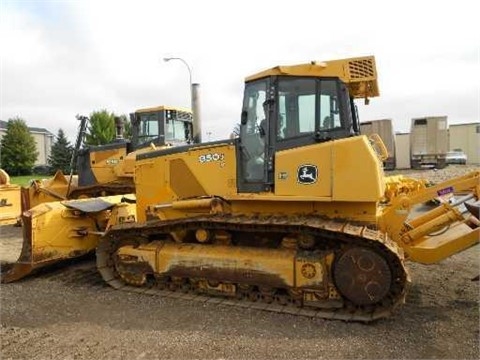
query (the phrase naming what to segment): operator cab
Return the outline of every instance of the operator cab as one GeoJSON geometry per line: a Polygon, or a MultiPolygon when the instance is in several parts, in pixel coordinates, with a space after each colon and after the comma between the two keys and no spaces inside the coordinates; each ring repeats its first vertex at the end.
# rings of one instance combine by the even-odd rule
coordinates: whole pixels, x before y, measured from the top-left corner
{"type": "Polygon", "coordinates": [[[147,147],[151,145],[159,146],[172,145],[170,146],[183,145],[193,143],[193,119],[191,111],[161,106],[160,107],[137,110],[136,112],[130,115],[132,126],[132,138],[133,148],[136,149],[147,147]]]}
{"type": "Polygon", "coordinates": [[[274,163],[274,154],[278,151],[356,135],[359,135],[359,124],[355,106],[346,85],[338,78],[333,77],[323,78],[318,77],[278,76],[269,76],[246,83],[241,119],[239,146],[239,160],[238,189],[242,192],[253,192],[270,191],[273,185],[274,163]]]}

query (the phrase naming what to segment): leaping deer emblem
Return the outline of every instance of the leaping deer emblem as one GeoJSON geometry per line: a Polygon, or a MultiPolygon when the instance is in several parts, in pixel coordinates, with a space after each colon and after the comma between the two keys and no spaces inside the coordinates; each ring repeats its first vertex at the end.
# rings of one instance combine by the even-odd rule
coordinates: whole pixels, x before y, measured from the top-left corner
{"type": "Polygon", "coordinates": [[[316,183],[318,174],[318,170],[316,166],[314,165],[306,165],[306,164],[298,167],[297,175],[297,179],[298,183],[303,184],[312,184],[316,183]]]}
{"type": "Polygon", "coordinates": [[[309,179],[313,181],[315,181],[314,174],[312,173],[308,173],[308,169],[307,167],[303,167],[302,170],[302,174],[299,175],[299,177],[303,180],[309,179]]]}

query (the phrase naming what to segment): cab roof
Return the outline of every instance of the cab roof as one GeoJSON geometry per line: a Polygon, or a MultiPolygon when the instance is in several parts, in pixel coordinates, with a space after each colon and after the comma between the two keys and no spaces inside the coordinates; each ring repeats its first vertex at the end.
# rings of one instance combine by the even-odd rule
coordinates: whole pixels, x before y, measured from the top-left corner
{"type": "Polygon", "coordinates": [[[271,76],[314,77],[336,77],[346,83],[352,96],[358,98],[365,98],[379,96],[379,90],[377,80],[377,74],[375,60],[374,56],[366,56],[364,57],[359,57],[326,61],[321,62],[313,61],[309,63],[293,65],[282,65],[273,67],[247,77],[244,82],[248,82],[271,76]]]}

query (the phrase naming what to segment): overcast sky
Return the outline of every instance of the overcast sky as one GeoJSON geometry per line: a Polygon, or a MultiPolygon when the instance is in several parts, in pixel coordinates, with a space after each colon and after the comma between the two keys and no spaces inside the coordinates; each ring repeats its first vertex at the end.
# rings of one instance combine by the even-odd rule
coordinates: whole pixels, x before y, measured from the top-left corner
{"type": "Polygon", "coordinates": [[[19,116],[26,120],[29,126],[44,127],[55,134],[61,127],[74,142],[78,123],[74,115],[87,115],[95,110],[106,109],[117,114],[127,114],[139,108],[160,105],[190,107],[188,70],[180,61],[162,62],[163,57],[181,57],[191,66],[194,81],[200,84],[201,113],[205,140],[227,138],[240,116],[244,77],[273,66],[369,55],[375,55],[379,77],[380,97],[372,99],[367,107],[358,101],[361,121],[392,117],[396,131],[408,131],[412,117],[447,115],[450,124],[480,121],[480,45],[478,12],[474,0],[442,1],[370,1],[366,0],[314,1],[255,0],[229,1],[214,0],[132,1],[71,0],[45,1],[1,0],[0,32],[1,70],[0,87],[0,120],[19,116]]]}

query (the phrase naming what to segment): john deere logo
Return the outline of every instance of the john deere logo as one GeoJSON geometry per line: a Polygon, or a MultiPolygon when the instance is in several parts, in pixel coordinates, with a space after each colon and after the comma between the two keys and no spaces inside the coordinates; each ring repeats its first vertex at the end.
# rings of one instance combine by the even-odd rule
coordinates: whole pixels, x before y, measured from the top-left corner
{"type": "Polygon", "coordinates": [[[297,182],[301,184],[307,184],[305,185],[317,183],[316,182],[318,177],[318,170],[317,166],[313,165],[302,165],[298,168],[297,175],[297,182]]]}

